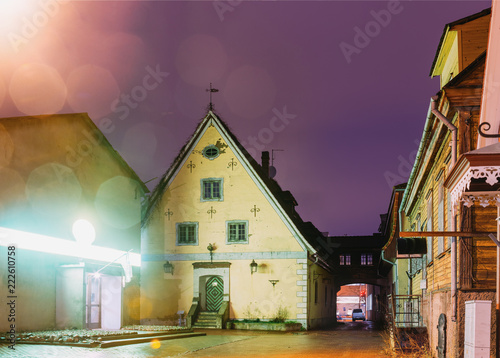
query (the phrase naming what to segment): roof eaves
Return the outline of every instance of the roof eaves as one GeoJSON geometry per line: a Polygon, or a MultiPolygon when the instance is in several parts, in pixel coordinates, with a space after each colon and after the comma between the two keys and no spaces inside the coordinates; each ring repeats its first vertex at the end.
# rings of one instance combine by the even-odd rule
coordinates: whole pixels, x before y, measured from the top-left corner
{"type": "Polygon", "coordinates": [[[443,32],[438,45],[437,49],[430,71],[429,76],[433,78],[434,69],[436,65],[444,40],[449,31],[453,31],[453,27],[464,24],[468,22],[472,21],[484,16],[491,14],[491,8],[487,8],[479,12],[449,23],[445,25],[443,32]]]}

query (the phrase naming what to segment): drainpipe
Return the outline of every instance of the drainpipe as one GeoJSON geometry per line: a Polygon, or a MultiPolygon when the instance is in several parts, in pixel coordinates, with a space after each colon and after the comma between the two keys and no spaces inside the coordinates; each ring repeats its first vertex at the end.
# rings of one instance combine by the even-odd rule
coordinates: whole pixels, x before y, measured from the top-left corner
{"type": "MultiPolygon", "coordinates": [[[[451,237],[452,242],[451,243],[451,287],[452,309],[452,321],[456,323],[457,309],[457,267],[456,263],[457,259],[457,244],[456,237],[451,237]]],[[[452,154],[451,159],[451,168],[455,165],[457,157],[457,127],[452,124],[450,120],[443,115],[437,108],[437,102],[438,96],[432,97],[431,108],[433,114],[445,125],[446,125],[451,132],[452,136],[451,145],[451,150],[452,154]]],[[[455,216],[451,223],[451,231],[456,231],[455,222],[455,216]]]]}
{"type": "MultiPolygon", "coordinates": [[[[398,268],[397,264],[390,261],[386,259],[385,260],[384,253],[385,250],[381,250],[381,260],[392,265],[395,269],[396,273],[395,274],[396,279],[395,283],[396,282],[395,286],[396,290],[397,291],[398,287],[398,268]]],[[[393,292],[392,294],[393,296],[397,294],[397,292],[396,293],[393,292]]]]}

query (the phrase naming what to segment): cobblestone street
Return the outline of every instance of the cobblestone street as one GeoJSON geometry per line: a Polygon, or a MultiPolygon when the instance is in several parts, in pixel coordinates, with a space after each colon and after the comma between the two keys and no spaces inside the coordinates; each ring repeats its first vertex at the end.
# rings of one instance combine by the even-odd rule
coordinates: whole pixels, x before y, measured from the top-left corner
{"type": "Polygon", "coordinates": [[[146,343],[105,349],[97,348],[81,348],[18,344],[15,351],[8,349],[6,345],[0,346],[0,357],[7,357],[37,358],[44,357],[89,357],[93,358],[108,357],[123,357],[127,358],[152,357],[281,357],[366,357],[385,357],[383,340],[378,331],[374,331],[368,322],[341,323],[337,329],[317,331],[288,333],[227,330],[206,330],[207,336],[160,342],[155,344],[146,343]]]}

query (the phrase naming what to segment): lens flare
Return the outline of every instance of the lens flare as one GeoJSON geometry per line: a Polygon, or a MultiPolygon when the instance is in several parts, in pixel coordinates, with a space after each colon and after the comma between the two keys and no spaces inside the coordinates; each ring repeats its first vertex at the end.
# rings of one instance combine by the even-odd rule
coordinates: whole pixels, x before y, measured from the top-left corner
{"type": "Polygon", "coordinates": [[[150,344],[152,349],[159,349],[161,346],[161,342],[159,340],[155,339],[150,342],[150,344]]]}
{"type": "Polygon", "coordinates": [[[96,195],[95,206],[100,217],[105,223],[115,228],[122,229],[127,229],[139,223],[141,218],[141,190],[137,181],[123,176],[117,176],[108,180],[101,185],[96,195]]]}
{"type": "Polygon", "coordinates": [[[118,97],[120,92],[119,87],[113,75],[106,69],[99,66],[91,65],[84,65],[72,71],[67,80],[68,92],[68,102],[72,109],[77,112],[87,112],[93,118],[98,118],[104,116],[112,111],[112,104],[118,97]]]}
{"type": "Polygon", "coordinates": [[[38,1],[34,0],[25,0],[21,1],[0,1],[0,30],[2,34],[6,35],[12,33],[17,33],[23,30],[21,28],[23,21],[29,20],[32,16],[34,12],[39,11],[37,6],[38,1]]]}
{"type": "Polygon", "coordinates": [[[82,188],[78,179],[71,168],[57,163],[47,163],[35,169],[30,173],[26,186],[26,194],[31,205],[34,210],[43,215],[54,217],[58,217],[63,216],[76,209],[79,204],[82,192],[82,188]]]}
{"type": "Polygon", "coordinates": [[[57,113],[63,106],[65,102],[67,92],[65,83],[58,72],[50,66],[38,63],[29,63],[19,67],[12,76],[9,89],[10,95],[16,106],[20,111],[28,115],[57,113]]]}
{"type": "Polygon", "coordinates": [[[84,219],[79,219],[74,222],[72,228],[72,232],[77,242],[86,245],[91,245],[95,240],[96,235],[94,226],[88,221],[84,219]]]}

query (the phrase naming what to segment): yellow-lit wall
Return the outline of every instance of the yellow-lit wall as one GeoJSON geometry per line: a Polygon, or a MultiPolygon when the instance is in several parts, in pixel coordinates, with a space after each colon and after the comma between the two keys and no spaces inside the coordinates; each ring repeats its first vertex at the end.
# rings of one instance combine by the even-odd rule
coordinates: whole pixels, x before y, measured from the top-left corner
{"type": "Polygon", "coordinates": [[[142,249],[143,256],[142,285],[144,296],[141,317],[145,320],[161,319],[172,315],[179,310],[188,312],[194,297],[194,262],[210,262],[207,245],[214,245],[214,262],[230,262],[229,281],[223,284],[229,286],[230,318],[237,319],[251,318],[272,319],[280,306],[288,311],[288,319],[305,323],[307,312],[307,290],[308,272],[307,253],[279,214],[254,181],[245,168],[214,126],[210,126],[190,153],[184,164],[170,184],[144,230],[142,249]],[[223,201],[201,201],[201,180],[205,178],[223,178],[223,201]],[[198,245],[176,245],[176,223],[198,222],[198,245]],[[248,243],[226,243],[226,223],[230,220],[248,221],[248,243]],[[211,161],[201,154],[207,145],[217,145],[220,149],[220,155],[211,161]],[[165,274],[162,267],[167,258],[174,266],[174,274],[165,274]],[[252,275],[249,267],[253,259],[258,265],[258,271],[252,275]],[[274,287],[269,280],[279,280],[274,287]]]}

